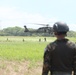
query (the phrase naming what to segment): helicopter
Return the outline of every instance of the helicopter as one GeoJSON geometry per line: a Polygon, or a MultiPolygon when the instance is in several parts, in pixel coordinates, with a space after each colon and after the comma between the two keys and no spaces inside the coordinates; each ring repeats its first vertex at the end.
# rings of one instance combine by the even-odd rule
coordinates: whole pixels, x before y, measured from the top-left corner
{"type": "MultiPolygon", "coordinates": [[[[42,25],[44,27],[41,27],[35,30],[32,30],[32,31],[28,29],[26,25],[24,25],[25,30],[24,31],[24,32],[37,33],[46,33],[53,34],[53,28],[48,25],[50,24],[40,24],[34,23],[35,25],[42,25]]],[[[32,24],[33,24],[33,23],[32,23],[32,24]]]]}

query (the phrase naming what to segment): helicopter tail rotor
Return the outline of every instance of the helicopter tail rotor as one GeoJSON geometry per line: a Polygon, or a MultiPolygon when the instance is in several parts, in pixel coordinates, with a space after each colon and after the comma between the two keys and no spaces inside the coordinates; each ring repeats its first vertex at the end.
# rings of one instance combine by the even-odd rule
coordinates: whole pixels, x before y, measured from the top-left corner
{"type": "Polygon", "coordinates": [[[24,28],[25,28],[24,32],[28,32],[29,31],[27,27],[26,26],[25,24],[24,28]]]}

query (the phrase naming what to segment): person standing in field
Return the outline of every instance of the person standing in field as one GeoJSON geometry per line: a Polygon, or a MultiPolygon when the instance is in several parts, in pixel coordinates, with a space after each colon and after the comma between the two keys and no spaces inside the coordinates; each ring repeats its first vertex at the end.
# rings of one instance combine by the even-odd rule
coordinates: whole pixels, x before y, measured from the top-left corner
{"type": "Polygon", "coordinates": [[[47,45],[47,47],[45,49],[43,63],[42,75],[49,75],[50,72],[50,75],[72,75],[72,71],[73,73],[73,75],[76,75],[76,44],[70,41],[69,39],[65,38],[67,34],[67,33],[69,30],[69,28],[66,23],[58,22],[56,22],[53,26],[53,30],[54,34],[57,39],[53,42],[47,45]]]}

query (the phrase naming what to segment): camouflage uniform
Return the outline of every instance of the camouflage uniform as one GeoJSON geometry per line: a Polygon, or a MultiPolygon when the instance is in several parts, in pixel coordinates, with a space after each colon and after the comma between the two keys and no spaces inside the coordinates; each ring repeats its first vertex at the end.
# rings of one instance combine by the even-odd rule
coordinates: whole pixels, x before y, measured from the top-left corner
{"type": "Polygon", "coordinates": [[[42,75],[48,75],[49,71],[50,73],[50,75],[51,75],[53,71],[57,71],[61,72],[59,71],[64,72],[70,72],[74,71],[74,75],[76,75],[76,45],[72,42],[71,42],[67,39],[62,39],[64,40],[59,40],[61,41],[57,40],[53,42],[48,45],[47,46],[45,49],[44,55],[43,66],[42,75]]]}

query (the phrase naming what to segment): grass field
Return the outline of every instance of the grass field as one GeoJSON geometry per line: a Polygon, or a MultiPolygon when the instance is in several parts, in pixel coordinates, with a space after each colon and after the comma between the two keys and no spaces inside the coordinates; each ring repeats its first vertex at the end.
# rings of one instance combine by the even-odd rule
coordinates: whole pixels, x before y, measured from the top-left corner
{"type": "MultiPolygon", "coordinates": [[[[47,41],[45,43],[44,38],[45,37],[20,37],[8,36],[4,36],[2,37],[1,35],[0,40],[0,75],[2,72],[2,75],[41,75],[42,62],[43,58],[44,49],[48,43],[53,41],[56,39],[53,37],[46,37],[47,41]],[[41,42],[39,42],[39,38],[41,38],[41,42]],[[35,71],[36,73],[33,72],[35,71]]],[[[76,39],[72,37],[73,38],[69,38],[71,41],[76,42],[76,39]]]]}
{"type": "MultiPolygon", "coordinates": [[[[38,40],[38,37],[8,37],[8,41],[6,37],[1,37],[0,40],[1,41],[0,44],[0,58],[10,60],[21,60],[19,61],[24,60],[39,61],[41,60],[43,55],[43,51],[46,45],[47,43],[48,45],[48,42],[44,42],[44,40],[41,41],[43,42],[39,42],[38,40]],[[24,43],[23,41],[24,38],[24,43]]],[[[41,39],[43,39],[42,36],[41,39]]],[[[49,41],[49,38],[48,39],[49,41]]]]}

